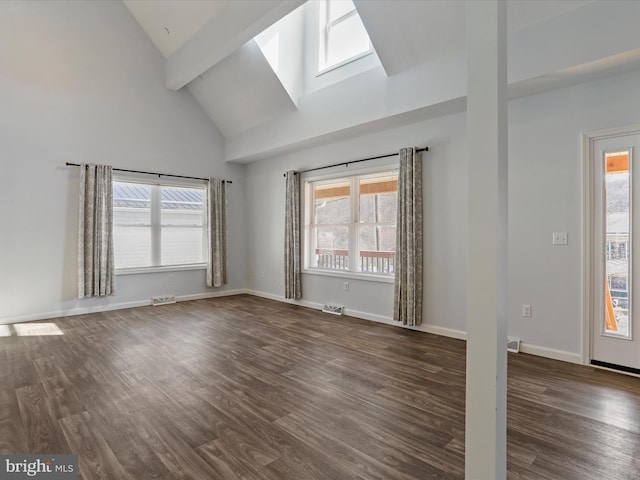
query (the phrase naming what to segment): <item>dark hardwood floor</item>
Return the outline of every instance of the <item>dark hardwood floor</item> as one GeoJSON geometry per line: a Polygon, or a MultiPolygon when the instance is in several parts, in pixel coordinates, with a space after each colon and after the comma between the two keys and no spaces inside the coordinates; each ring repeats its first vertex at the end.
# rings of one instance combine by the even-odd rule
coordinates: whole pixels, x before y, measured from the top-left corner
{"type": "MultiPolygon", "coordinates": [[[[148,307],[53,320],[36,335],[16,336],[21,327],[13,327],[13,336],[0,338],[0,453],[79,453],[82,479],[134,479],[359,480],[459,479],[464,477],[465,342],[346,317],[341,317],[250,296],[237,296],[158,307],[148,307]]],[[[508,467],[509,479],[576,480],[639,479],[640,475],[640,379],[522,354],[509,354],[508,467]]]]}

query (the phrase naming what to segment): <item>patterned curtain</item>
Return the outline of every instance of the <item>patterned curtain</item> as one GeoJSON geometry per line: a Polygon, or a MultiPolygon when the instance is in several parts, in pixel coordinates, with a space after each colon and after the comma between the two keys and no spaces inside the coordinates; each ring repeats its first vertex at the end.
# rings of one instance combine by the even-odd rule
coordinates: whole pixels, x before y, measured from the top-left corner
{"type": "Polygon", "coordinates": [[[402,148],[399,153],[400,159],[398,189],[398,199],[396,241],[395,283],[394,294],[394,320],[406,325],[416,326],[422,323],[423,273],[423,212],[422,189],[422,161],[415,148],[402,148]]]}
{"type": "Polygon", "coordinates": [[[115,294],[113,234],[112,167],[104,165],[82,164],[80,170],[79,217],[78,252],[78,298],[105,296],[115,294]]]}
{"type": "Polygon", "coordinates": [[[301,281],[301,246],[300,239],[301,235],[300,228],[300,176],[294,171],[288,171],[286,175],[285,223],[285,250],[284,254],[285,264],[285,298],[290,299],[300,299],[302,296],[301,281]]]}
{"type": "Polygon", "coordinates": [[[209,251],[207,267],[207,286],[212,287],[220,287],[227,283],[227,263],[226,240],[227,225],[226,224],[226,198],[225,183],[223,179],[211,178],[208,183],[207,207],[208,215],[208,247],[209,251]]]}

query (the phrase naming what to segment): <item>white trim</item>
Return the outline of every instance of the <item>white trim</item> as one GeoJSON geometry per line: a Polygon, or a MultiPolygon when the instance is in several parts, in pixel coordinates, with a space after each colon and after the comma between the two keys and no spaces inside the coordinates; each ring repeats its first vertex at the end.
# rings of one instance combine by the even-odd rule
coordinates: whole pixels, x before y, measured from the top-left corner
{"type": "MultiPolygon", "coordinates": [[[[58,318],[63,317],[125,309],[151,305],[151,299],[97,306],[22,315],[0,318],[0,325],[58,318]]],[[[180,302],[245,294],[301,306],[321,311],[323,304],[302,300],[292,300],[286,299],[282,296],[249,289],[235,289],[231,290],[214,291],[177,296],[175,301],[180,302]]],[[[424,324],[418,327],[412,327],[399,324],[388,317],[346,308],[344,314],[353,317],[393,326],[462,340],[466,340],[466,332],[441,326],[424,324]]],[[[580,354],[538,346],[525,343],[521,343],[520,352],[577,364],[582,364],[580,354]]]]}
{"type": "Polygon", "coordinates": [[[593,274],[592,255],[592,223],[591,216],[593,212],[592,198],[593,182],[593,175],[591,158],[592,152],[592,138],[587,134],[582,134],[582,140],[583,160],[582,164],[583,190],[582,210],[583,214],[582,253],[582,300],[581,304],[582,330],[582,345],[581,364],[586,365],[590,364],[591,341],[591,315],[590,313],[593,309],[591,302],[593,296],[591,291],[592,285],[591,278],[593,274]]]}
{"type": "Polygon", "coordinates": [[[582,358],[581,354],[567,351],[554,349],[521,342],[520,347],[520,352],[537,356],[582,365],[582,358]]]}
{"type": "MultiPolygon", "coordinates": [[[[202,209],[199,213],[202,220],[202,229],[203,235],[207,228],[206,201],[206,181],[178,178],[179,181],[165,180],[165,176],[161,175],[145,174],[126,172],[120,174],[114,174],[114,183],[122,183],[148,185],[150,189],[149,207],[150,211],[148,228],[151,236],[151,265],[146,265],[139,267],[116,267],[115,274],[122,275],[144,273],[150,273],[158,271],[171,271],[172,267],[178,270],[191,270],[206,267],[206,247],[203,243],[200,262],[196,264],[164,265],[161,260],[162,242],[162,207],[161,188],[178,188],[201,191],[203,195],[202,209]],[[149,180],[145,181],[148,176],[149,180]],[[189,180],[189,182],[182,181],[189,180]]],[[[114,207],[114,225],[118,223],[116,214],[120,207],[114,207]]],[[[125,211],[133,211],[132,207],[124,207],[125,211]]],[[[116,244],[118,239],[113,239],[116,244]]],[[[117,264],[117,257],[115,263],[117,264]]]]}
{"type": "Polygon", "coordinates": [[[640,374],[638,374],[622,370],[605,367],[597,365],[588,365],[593,368],[597,369],[615,373],[620,374],[622,374],[635,377],[640,378],[640,374]]]}
{"type": "Polygon", "coordinates": [[[318,29],[317,44],[315,50],[316,56],[315,68],[317,77],[355,61],[368,55],[374,52],[373,45],[365,26],[365,33],[368,39],[368,49],[341,61],[327,66],[327,59],[329,52],[329,38],[331,29],[346,21],[351,17],[356,16],[362,21],[356,7],[352,2],[354,9],[333,20],[329,20],[330,5],[327,0],[323,0],[317,3],[318,7],[316,11],[316,21],[318,29]]]}
{"type": "Polygon", "coordinates": [[[124,309],[145,306],[149,306],[151,302],[150,298],[149,300],[143,300],[127,302],[115,304],[103,305],[88,307],[76,308],[68,310],[59,310],[48,312],[44,312],[29,314],[9,316],[0,318],[0,324],[10,324],[49,319],[93,313],[124,309]]]}
{"type": "Polygon", "coordinates": [[[281,302],[286,303],[308,307],[309,308],[321,310],[322,305],[314,302],[310,302],[303,300],[299,300],[287,299],[283,296],[260,291],[248,289],[244,289],[244,293],[254,296],[268,299],[281,302]]]}
{"type": "MultiPolygon", "coordinates": [[[[467,333],[464,331],[441,326],[425,324],[415,327],[402,325],[394,321],[389,317],[369,313],[345,308],[345,315],[357,318],[363,319],[416,331],[433,334],[466,341],[467,333]]],[[[521,342],[520,347],[520,352],[556,360],[577,364],[581,364],[581,355],[577,353],[549,348],[521,342]]],[[[322,304],[303,300],[290,300],[278,295],[252,290],[245,290],[246,294],[310,308],[318,310],[322,310],[322,304]]]]}
{"type": "MultiPolygon", "coordinates": [[[[317,167],[327,171],[320,173],[312,168],[311,171],[301,173],[301,182],[317,182],[330,181],[336,179],[370,175],[375,178],[375,175],[389,172],[394,173],[399,173],[399,162],[397,158],[391,159],[393,157],[384,157],[379,159],[367,160],[368,165],[361,164],[357,165],[350,163],[347,171],[343,164],[330,167],[317,167]]],[[[399,154],[393,153],[394,157],[399,154]]]]}
{"type": "MultiPolygon", "coordinates": [[[[151,306],[151,298],[144,300],[139,300],[135,301],[96,306],[75,308],[66,310],[60,310],[4,317],[0,317],[0,325],[19,323],[42,320],[58,318],[62,317],[104,312],[132,308],[147,306],[151,306]]],[[[178,296],[176,298],[177,302],[236,295],[247,293],[242,289],[234,289],[236,290],[216,291],[178,296]]]]}
{"type": "Polygon", "coordinates": [[[615,137],[620,136],[625,136],[631,134],[635,134],[640,133],[640,124],[631,124],[633,125],[615,127],[588,132],[582,135],[590,139],[598,139],[615,137]]]}
{"type": "Polygon", "coordinates": [[[590,365],[592,347],[592,336],[593,290],[593,283],[592,278],[594,274],[592,231],[593,226],[592,217],[594,212],[593,197],[593,171],[592,154],[595,141],[603,139],[640,133],[640,124],[627,125],[587,132],[582,134],[583,167],[582,178],[583,197],[582,204],[582,216],[583,230],[582,247],[583,251],[582,278],[582,300],[581,305],[582,327],[582,351],[580,357],[582,365],[590,365]]]}
{"type": "Polygon", "coordinates": [[[395,280],[395,276],[386,276],[369,274],[361,272],[331,270],[327,270],[316,268],[304,268],[301,273],[304,275],[312,275],[343,278],[349,279],[393,284],[395,280]]]}
{"type": "Polygon", "coordinates": [[[130,183],[174,187],[193,188],[206,189],[208,180],[195,178],[186,178],[174,176],[170,174],[159,174],[132,172],[113,171],[113,182],[130,183]]]}
{"type": "Polygon", "coordinates": [[[316,77],[319,77],[323,75],[346,65],[350,63],[354,62],[374,53],[373,45],[370,40],[369,45],[369,50],[360,53],[340,62],[328,67],[323,68],[316,73],[316,77]]]}
{"type": "MultiPolygon", "coordinates": [[[[406,329],[428,333],[459,339],[466,339],[466,332],[445,327],[433,325],[428,325],[424,324],[418,327],[413,327],[400,324],[389,317],[370,313],[351,309],[346,306],[344,311],[345,315],[361,319],[372,321],[406,329]]],[[[286,299],[282,296],[253,290],[246,290],[245,293],[259,297],[301,306],[318,310],[322,309],[323,305],[319,303],[302,300],[294,300],[286,299]]]]}
{"type": "Polygon", "coordinates": [[[180,302],[196,300],[231,296],[244,294],[247,292],[243,289],[236,289],[232,290],[218,290],[209,292],[205,292],[196,294],[192,294],[177,296],[175,301],[180,302]]]}
{"type": "Polygon", "coordinates": [[[348,315],[367,320],[407,329],[456,339],[466,340],[467,333],[463,331],[435,325],[423,324],[416,327],[401,324],[388,317],[385,317],[373,314],[345,309],[345,313],[348,315]]]}
{"type": "MultiPolygon", "coordinates": [[[[328,184],[336,180],[344,180],[350,183],[349,199],[351,211],[351,222],[340,225],[348,228],[349,234],[348,244],[349,264],[354,268],[358,268],[359,261],[358,231],[364,225],[360,223],[359,214],[360,197],[359,192],[359,180],[387,176],[399,176],[399,168],[397,163],[389,162],[385,157],[386,161],[377,165],[371,165],[346,172],[342,170],[316,175],[301,174],[301,184],[304,189],[301,205],[304,219],[301,240],[303,247],[303,274],[334,276],[371,281],[377,281],[383,283],[394,283],[394,276],[380,275],[354,270],[338,270],[324,269],[310,266],[315,258],[316,237],[312,232],[319,226],[312,223],[313,214],[315,210],[315,193],[314,184],[328,184]]],[[[364,224],[367,225],[396,226],[396,222],[379,222],[374,224],[364,224]]]]}
{"type": "Polygon", "coordinates": [[[205,263],[199,264],[171,265],[140,267],[120,268],[115,271],[116,276],[125,275],[147,274],[152,273],[174,272],[179,271],[183,271],[206,270],[207,267],[205,263]]]}

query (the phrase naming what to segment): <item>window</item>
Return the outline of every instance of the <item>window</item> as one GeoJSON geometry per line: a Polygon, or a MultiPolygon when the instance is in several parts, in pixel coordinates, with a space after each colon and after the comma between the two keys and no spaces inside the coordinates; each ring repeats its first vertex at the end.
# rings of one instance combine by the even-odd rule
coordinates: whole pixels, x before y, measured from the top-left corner
{"type": "Polygon", "coordinates": [[[630,172],[630,151],[621,151],[617,152],[605,153],[604,197],[606,212],[605,262],[607,285],[605,299],[606,311],[605,334],[617,335],[628,338],[630,334],[629,324],[630,312],[629,308],[632,271],[632,266],[630,254],[632,206],[632,178],[630,172]]]}
{"type": "Polygon", "coordinates": [[[204,226],[204,186],[189,187],[166,185],[156,185],[123,181],[113,181],[113,208],[115,267],[119,269],[201,264],[206,261],[206,230],[204,226]]]}
{"type": "Polygon", "coordinates": [[[398,175],[394,170],[373,174],[335,178],[327,180],[305,182],[305,264],[307,268],[332,271],[353,272],[390,276],[394,274],[398,175]]]}
{"type": "Polygon", "coordinates": [[[345,64],[373,52],[372,46],[366,30],[351,0],[326,0],[319,3],[320,14],[319,19],[320,36],[318,69],[320,73],[345,64]]]}

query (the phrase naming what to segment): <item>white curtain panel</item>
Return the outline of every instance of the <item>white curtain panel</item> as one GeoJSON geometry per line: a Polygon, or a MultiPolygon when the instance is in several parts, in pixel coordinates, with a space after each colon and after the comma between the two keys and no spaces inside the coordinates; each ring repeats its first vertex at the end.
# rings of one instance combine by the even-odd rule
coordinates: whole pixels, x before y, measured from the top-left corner
{"type": "Polygon", "coordinates": [[[401,148],[399,154],[400,159],[399,170],[397,220],[394,302],[394,320],[406,325],[415,326],[420,325],[422,321],[423,275],[423,214],[422,181],[422,161],[420,153],[416,152],[416,148],[401,148]]]}
{"type": "Polygon", "coordinates": [[[78,298],[105,296],[115,294],[113,233],[112,167],[104,165],[81,164],[80,171],[79,218],[78,253],[78,298]]]}
{"type": "Polygon", "coordinates": [[[285,271],[285,298],[290,299],[298,299],[302,298],[301,276],[301,254],[300,193],[300,176],[294,171],[288,171],[286,175],[285,210],[285,236],[284,255],[285,263],[284,267],[285,271]]]}
{"type": "Polygon", "coordinates": [[[217,178],[210,178],[208,184],[207,206],[208,216],[208,244],[207,283],[208,287],[220,287],[227,283],[227,247],[226,196],[225,181],[217,178]]]}

